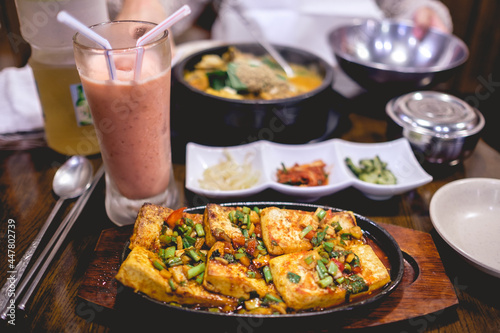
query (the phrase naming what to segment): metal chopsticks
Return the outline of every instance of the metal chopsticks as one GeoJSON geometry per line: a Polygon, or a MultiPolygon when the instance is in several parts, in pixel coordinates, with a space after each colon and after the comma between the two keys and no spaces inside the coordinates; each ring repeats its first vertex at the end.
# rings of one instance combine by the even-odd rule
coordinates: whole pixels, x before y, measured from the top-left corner
{"type": "MultiPolygon", "coordinates": [[[[17,295],[21,295],[25,288],[29,285],[28,291],[26,292],[18,306],[20,309],[24,310],[34,290],[37,286],[55,255],[58,251],[64,240],[80,214],[88,200],[104,173],[104,166],[101,166],[94,176],[90,187],[86,190],[84,194],[78,198],[71,210],[62,222],[39,257],[30,270],[25,278],[16,290],[16,296],[14,296],[14,303],[17,299],[17,295]],[[43,261],[43,264],[34,280],[30,283],[32,277],[43,261]],[[45,257],[50,250],[52,250],[46,259],[45,257]]],[[[0,314],[1,319],[6,319],[8,309],[6,305],[0,314]]]]}

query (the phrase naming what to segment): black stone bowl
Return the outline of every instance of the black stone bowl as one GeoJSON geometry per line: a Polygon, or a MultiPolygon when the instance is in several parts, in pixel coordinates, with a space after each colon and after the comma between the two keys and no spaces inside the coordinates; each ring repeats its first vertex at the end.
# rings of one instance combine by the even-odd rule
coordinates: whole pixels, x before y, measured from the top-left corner
{"type": "Polygon", "coordinates": [[[331,123],[332,97],[333,70],[329,64],[319,57],[306,51],[290,47],[276,46],[277,49],[288,62],[309,66],[314,66],[323,77],[323,81],[320,87],[307,93],[295,97],[272,100],[236,100],[210,95],[189,85],[184,79],[184,72],[193,68],[205,54],[216,54],[221,55],[226,52],[229,46],[234,46],[244,52],[252,53],[259,56],[265,54],[265,50],[257,44],[230,44],[206,49],[188,56],[173,67],[172,74],[171,118],[172,139],[175,144],[185,147],[185,143],[192,142],[215,146],[230,146],[260,140],[266,140],[283,143],[305,143],[323,136],[332,129],[331,123]]]}

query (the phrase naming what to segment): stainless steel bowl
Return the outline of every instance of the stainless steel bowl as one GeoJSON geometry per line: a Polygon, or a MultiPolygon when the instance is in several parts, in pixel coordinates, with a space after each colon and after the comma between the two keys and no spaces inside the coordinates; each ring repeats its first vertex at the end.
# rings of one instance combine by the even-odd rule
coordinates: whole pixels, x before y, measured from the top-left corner
{"type": "Polygon", "coordinates": [[[365,20],[358,24],[340,27],[334,30],[329,36],[329,41],[335,57],[343,71],[359,84],[368,90],[376,89],[380,91],[390,89],[397,94],[421,89],[449,79],[455,70],[467,60],[469,52],[465,43],[454,35],[446,34],[431,28],[422,39],[415,38],[414,27],[411,23],[388,20],[381,21],[365,20]]]}
{"type": "Polygon", "coordinates": [[[462,100],[452,95],[431,91],[417,91],[393,99],[386,105],[386,112],[396,125],[397,129],[392,128],[392,133],[388,136],[394,136],[396,132],[408,139],[417,157],[423,162],[438,164],[456,165],[469,156],[473,151],[480,137],[480,133],[486,123],[482,114],[462,100]]]}

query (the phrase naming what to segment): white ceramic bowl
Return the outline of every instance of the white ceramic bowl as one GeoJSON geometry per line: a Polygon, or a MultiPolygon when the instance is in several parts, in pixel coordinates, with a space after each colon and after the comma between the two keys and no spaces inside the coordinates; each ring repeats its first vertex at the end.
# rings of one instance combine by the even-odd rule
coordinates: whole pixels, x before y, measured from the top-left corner
{"type": "Polygon", "coordinates": [[[500,277],[500,243],[498,239],[500,232],[500,179],[484,178],[467,178],[452,182],[440,188],[431,199],[430,208],[430,214],[431,220],[437,232],[449,245],[471,264],[483,271],[493,276],[500,277]]]}
{"type": "Polygon", "coordinates": [[[317,143],[294,145],[280,144],[267,141],[259,141],[243,145],[228,147],[213,147],[196,144],[191,142],[187,144],[186,159],[186,188],[195,193],[211,198],[241,198],[255,194],[269,188],[302,200],[311,201],[334,193],[351,186],[355,187],[368,197],[375,200],[385,200],[395,195],[403,193],[432,181],[432,177],[424,171],[416,159],[406,138],[401,138],[393,141],[381,143],[354,143],[338,139],[333,139],[317,143]],[[214,191],[201,188],[199,181],[203,178],[203,174],[206,169],[223,161],[225,151],[231,155],[237,163],[242,164],[249,153],[253,156],[251,163],[253,168],[259,171],[260,177],[257,183],[249,189],[230,191],[214,191]],[[320,186],[308,187],[299,187],[277,183],[276,172],[283,165],[290,166],[296,163],[301,164],[311,163],[320,158],[326,165],[325,171],[329,173],[328,184],[320,186]],[[374,158],[377,153],[399,180],[396,185],[380,185],[367,183],[360,180],[349,170],[345,163],[345,158],[349,157],[356,163],[363,158],[374,158]]]}

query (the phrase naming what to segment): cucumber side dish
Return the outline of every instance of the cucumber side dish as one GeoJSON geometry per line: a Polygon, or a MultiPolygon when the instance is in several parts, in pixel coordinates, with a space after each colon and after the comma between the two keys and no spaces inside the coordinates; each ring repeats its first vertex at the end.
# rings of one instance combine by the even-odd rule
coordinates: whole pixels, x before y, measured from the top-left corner
{"type": "Polygon", "coordinates": [[[355,165],[351,158],[348,157],[344,160],[349,169],[355,174],[357,178],[363,181],[375,184],[388,185],[392,185],[397,183],[397,179],[393,173],[387,168],[387,163],[381,160],[377,154],[374,159],[362,159],[359,161],[359,165],[355,165]]]}

